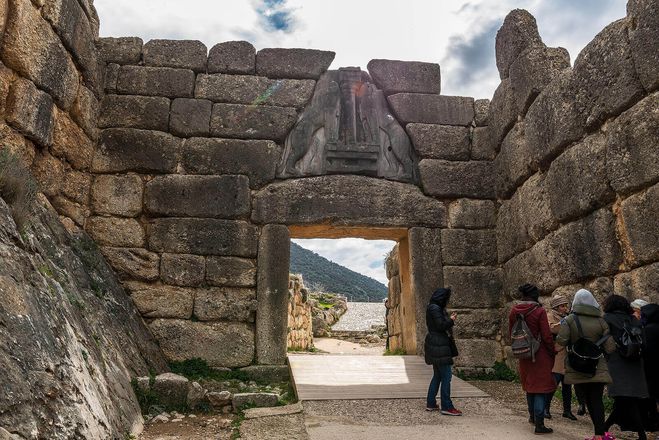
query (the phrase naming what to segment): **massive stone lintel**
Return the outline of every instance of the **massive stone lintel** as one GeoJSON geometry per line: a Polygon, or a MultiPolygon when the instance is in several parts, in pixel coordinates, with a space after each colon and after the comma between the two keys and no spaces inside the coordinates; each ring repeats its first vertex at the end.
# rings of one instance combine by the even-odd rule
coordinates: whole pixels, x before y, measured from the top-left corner
{"type": "Polygon", "coordinates": [[[383,92],[372,84],[367,74],[358,68],[344,68],[325,73],[318,82],[311,104],[303,113],[287,138],[285,151],[278,169],[278,177],[286,178],[300,176],[331,174],[361,174],[414,183],[417,179],[416,162],[410,140],[404,130],[389,110],[383,92]]]}

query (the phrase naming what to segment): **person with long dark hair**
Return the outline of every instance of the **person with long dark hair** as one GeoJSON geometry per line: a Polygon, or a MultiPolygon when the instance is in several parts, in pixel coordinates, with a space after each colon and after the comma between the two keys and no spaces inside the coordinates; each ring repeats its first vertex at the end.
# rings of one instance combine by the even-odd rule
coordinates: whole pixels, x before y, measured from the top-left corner
{"type": "Polygon", "coordinates": [[[424,344],[425,362],[433,367],[433,376],[428,389],[426,411],[436,411],[441,410],[441,414],[452,416],[461,416],[462,412],[455,408],[450,397],[453,357],[458,355],[452,332],[456,317],[456,312],[449,315],[446,309],[451,295],[451,290],[447,288],[439,288],[433,294],[426,311],[426,322],[428,331],[424,344]],[[441,385],[440,399],[441,407],[437,404],[437,395],[441,385]]]}
{"type": "Polygon", "coordinates": [[[627,299],[619,295],[611,295],[604,300],[604,318],[608,325],[612,336],[617,345],[617,349],[609,354],[607,361],[610,374],[613,381],[608,387],[608,393],[614,400],[613,410],[604,424],[607,430],[614,425],[618,425],[622,431],[637,432],[639,440],[646,440],[645,423],[642,413],[644,406],[644,399],[649,398],[642,356],[642,333],[640,321],[634,316],[634,312],[627,299]]]}
{"type": "Polygon", "coordinates": [[[659,414],[657,410],[659,405],[659,305],[652,303],[641,307],[641,320],[644,330],[644,335],[645,341],[643,353],[643,357],[646,376],[646,381],[650,398],[646,403],[647,407],[648,431],[659,431],[659,414]]]}

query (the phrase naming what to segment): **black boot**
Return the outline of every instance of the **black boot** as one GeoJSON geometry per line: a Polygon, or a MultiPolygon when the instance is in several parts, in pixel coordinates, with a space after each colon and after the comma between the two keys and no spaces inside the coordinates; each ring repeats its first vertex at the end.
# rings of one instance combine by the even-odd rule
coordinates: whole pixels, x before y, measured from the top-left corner
{"type": "Polygon", "coordinates": [[[563,417],[574,421],[578,419],[576,417],[571,411],[567,411],[562,414],[563,417]]]}
{"type": "Polygon", "coordinates": [[[554,431],[552,429],[545,426],[544,424],[544,420],[537,420],[535,423],[535,429],[534,433],[537,435],[548,434],[552,433],[554,431]]]}

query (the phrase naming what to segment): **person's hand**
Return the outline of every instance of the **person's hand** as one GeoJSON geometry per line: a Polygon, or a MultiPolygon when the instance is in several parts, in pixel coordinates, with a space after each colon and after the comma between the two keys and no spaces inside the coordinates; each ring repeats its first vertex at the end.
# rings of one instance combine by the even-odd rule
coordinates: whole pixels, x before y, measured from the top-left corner
{"type": "Polygon", "coordinates": [[[455,321],[457,317],[457,313],[455,312],[453,312],[450,316],[451,320],[455,321]]]}

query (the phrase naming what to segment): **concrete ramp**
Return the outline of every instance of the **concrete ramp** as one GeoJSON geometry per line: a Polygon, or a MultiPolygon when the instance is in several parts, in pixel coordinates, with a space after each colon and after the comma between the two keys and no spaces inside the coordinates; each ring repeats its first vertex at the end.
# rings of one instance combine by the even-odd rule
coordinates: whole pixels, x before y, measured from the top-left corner
{"type": "MultiPolygon", "coordinates": [[[[289,354],[289,360],[292,376],[298,399],[302,401],[317,400],[389,399],[412,399],[425,398],[432,373],[432,367],[427,365],[419,356],[379,356],[357,355],[303,355],[289,354]]],[[[460,398],[471,397],[489,397],[486,393],[454,376],[452,380],[452,397],[460,398]]]]}

